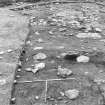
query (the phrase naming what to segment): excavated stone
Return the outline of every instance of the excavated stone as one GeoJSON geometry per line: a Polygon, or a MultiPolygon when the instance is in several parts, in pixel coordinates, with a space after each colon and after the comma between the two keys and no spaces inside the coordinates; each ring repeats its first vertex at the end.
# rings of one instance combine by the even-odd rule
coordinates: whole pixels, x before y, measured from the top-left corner
{"type": "Polygon", "coordinates": [[[76,99],[79,95],[79,90],[75,89],[72,89],[65,91],[65,95],[70,99],[73,100],[71,99],[76,99]]]}
{"type": "Polygon", "coordinates": [[[81,63],[79,62],[85,63],[89,62],[90,58],[88,56],[80,55],[82,56],[78,56],[76,60],[78,61],[76,62],[78,62],[81,63]]]}
{"type": "Polygon", "coordinates": [[[47,58],[46,54],[42,53],[40,53],[36,54],[33,58],[35,60],[43,60],[47,58]]]}
{"type": "Polygon", "coordinates": [[[44,68],[45,68],[45,63],[38,63],[37,65],[36,63],[34,69],[32,69],[32,72],[35,73],[40,70],[44,68]]]}

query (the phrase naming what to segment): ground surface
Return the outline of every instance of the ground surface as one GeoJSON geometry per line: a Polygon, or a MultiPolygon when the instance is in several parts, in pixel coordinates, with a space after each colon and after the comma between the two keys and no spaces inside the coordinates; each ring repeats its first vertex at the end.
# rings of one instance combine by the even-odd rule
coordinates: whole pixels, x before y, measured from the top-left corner
{"type": "Polygon", "coordinates": [[[17,12],[19,9],[21,14],[29,15],[31,16],[30,25],[30,31],[25,43],[25,46],[23,47],[23,51],[20,57],[20,62],[16,70],[15,75],[12,93],[10,103],[10,105],[104,105],[105,103],[104,87],[105,73],[105,35],[105,31],[104,18],[105,16],[104,11],[104,7],[95,3],[63,3],[59,4],[44,5],[38,4],[41,6],[31,6],[35,8],[35,9],[28,10],[19,8],[11,9],[17,12]],[[67,96],[66,96],[65,92],[71,89],[76,89],[80,92],[79,96],[75,99],[71,99],[67,96]],[[80,63],[76,61],[76,58],[81,55],[84,55],[90,57],[90,61],[86,63],[80,63]],[[65,70],[72,71],[72,74],[68,75],[69,74],[62,74],[65,70]],[[36,60],[35,56],[40,53],[45,54],[37,59],[36,60]],[[38,70],[37,68],[38,65],[38,70]]]}
{"type": "Polygon", "coordinates": [[[105,6],[95,3],[54,3],[56,4],[51,3],[46,5],[42,3],[38,3],[38,5],[34,4],[20,4],[8,7],[0,10],[0,18],[1,24],[0,31],[1,29],[0,38],[0,53],[1,57],[0,59],[1,63],[0,70],[1,71],[0,78],[1,78],[0,83],[0,101],[1,105],[9,105],[9,100],[11,105],[104,105],[105,103],[105,12],[105,6]],[[70,96],[66,95],[66,91],[74,89],[79,90],[79,95],[74,99],[70,99],[70,96]],[[80,63],[76,61],[77,57],[83,55],[90,57],[89,62],[85,63],[80,63]],[[36,54],[43,53],[44,55],[36,59],[36,54]],[[30,23],[28,28],[28,18],[30,23]],[[14,81],[12,80],[14,75],[14,81]],[[13,86],[11,85],[13,81],[13,86]],[[19,52],[21,49],[21,53],[19,52]],[[70,75],[67,74],[70,73],[70,75]]]}
{"type": "Polygon", "coordinates": [[[22,47],[22,43],[23,44],[26,37],[28,33],[28,29],[27,18],[20,15],[16,13],[11,11],[7,8],[0,8],[0,105],[9,105],[9,103],[11,92],[11,88],[13,80],[14,74],[20,53],[22,47]]]}

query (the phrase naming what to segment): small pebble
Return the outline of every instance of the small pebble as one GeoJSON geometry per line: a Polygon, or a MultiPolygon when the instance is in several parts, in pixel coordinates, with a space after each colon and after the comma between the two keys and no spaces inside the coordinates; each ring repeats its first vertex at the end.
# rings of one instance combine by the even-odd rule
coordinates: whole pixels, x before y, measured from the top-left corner
{"type": "Polygon", "coordinates": [[[36,54],[33,58],[35,60],[43,60],[47,58],[46,54],[42,53],[40,53],[36,54]]]}
{"type": "Polygon", "coordinates": [[[40,35],[40,34],[37,30],[35,33],[36,35],[40,35]]]}
{"type": "Polygon", "coordinates": [[[16,99],[17,98],[12,98],[11,101],[15,101],[16,99]]]}
{"type": "Polygon", "coordinates": [[[35,99],[38,100],[39,98],[39,96],[35,96],[35,99]]]}
{"type": "Polygon", "coordinates": [[[0,59],[2,59],[4,58],[0,56],[0,59]]]}
{"type": "Polygon", "coordinates": [[[16,100],[16,98],[11,98],[11,104],[15,104],[16,100]]]}
{"type": "Polygon", "coordinates": [[[63,57],[67,55],[67,53],[61,53],[61,54],[59,55],[63,57]]]}
{"type": "Polygon", "coordinates": [[[89,62],[90,58],[88,56],[80,55],[82,56],[78,56],[76,59],[77,62],[82,63],[80,62],[85,63],[89,62]]]}
{"type": "Polygon", "coordinates": [[[95,29],[97,32],[101,32],[103,31],[99,28],[95,28],[95,29]]]}
{"type": "Polygon", "coordinates": [[[5,85],[6,83],[6,79],[0,79],[0,85],[5,85]]]}
{"type": "Polygon", "coordinates": [[[64,49],[66,47],[62,46],[59,46],[56,48],[60,49],[64,49]]]}
{"type": "Polygon", "coordinates": [[[39,38],[37,41],[37,42],[42,43],[43,41],[43,39],[39,38]]]}
{"type": "Polygon", "coordinates": [[[66,95],[69,99],[73,100],[71,99],[76,99],[79,95],[79,90],[75,89],[71,89],[66,91],[65,92],[65,97],[66,95]]]}
{"type": "Polygon", "coordinates": [[[14,51],[12,49],[8,49],[7,51],[8,53],[14,51]]]}
{"type": "Polygon", "coordinates": [[[59,28],[59,31],[62,32],[66,31],[66,28],[59,28]]]}
{"type": "Polygon", "coordinates": [[[43,47],[34,47],[33,50],[39,50],[43,49],[43,47]]]}
{"type": "Polygon", "coordinates": [[[16,70],[20,72],[22,70],[20,69],[16,70]]]}
{"type": "Polygon", "coordinates": [[[16,75],[16,78],[20,78],[20,75],[16,75]]]}
{"type": "Polygon", "coordinates": [[[55,34],[51,31],[47,32],[52,35],[55,34]]]}
{"type": "Polygon", "coordinates": [[[4,54],[5,52],[4,51],[0,51],[0,54],[4,54]]]}
{"type": "Polygon", "coordinates": [[[15,83],[17,83],[17,80],[12,81],[15,83]]]}
{"type": "Polygon", "coordinates": [[[97,51],[99,49],[97,47],[93,47],[92,50],[97,51]]]}
{"type": "Polygon", "coordinates": [[[19,60],[18,65],[21,66],[22,64],[21,60],[20,62],[19,60]]]}
{"type": "Polygon", "coordinates": [[[64,97],[65,93],[61,91],[60,93],[62,97],[63,95],[64,97]]]}

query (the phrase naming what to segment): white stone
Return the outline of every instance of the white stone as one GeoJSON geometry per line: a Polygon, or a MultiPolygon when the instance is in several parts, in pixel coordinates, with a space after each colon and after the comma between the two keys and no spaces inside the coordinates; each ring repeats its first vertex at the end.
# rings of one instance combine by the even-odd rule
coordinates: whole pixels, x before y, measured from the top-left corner
{"type": "Polygon", "coordinates": [[[4,54],[5,52],[4,51],[0,51],[0,54],[4,54]]]}
{"type": "Polygon", "coordinates": [[[70,99],[76,99],[79,95],[79,90],[75,89],[71,89],[66,91],[65,92],[65,96],[66,96],[70,99]]]}
{"type": "Polygon", "coordinates": [[[43,47],[34,47],[33,50],[39,50],[43,49],[43,47]]]}
{"type": "Polygon", "coordinates": [[[46,54],[42,53],[40,53],[36,54],[33,58],[36,60],[38,60],[38,59],[42,60],[47,58],[46,54]]]}
{"type": "Polygon", "coordinates": [[[99,28],[95,28],[95,29],[97,32],[101,32],[103,31],[99,28]]]}
{"type": "Polygon", "coordinates": [[[52,35],[53,34],[55,34],[51,31],[47,32],[52,35]]]}
{"type": "Polygon", "coordinates": [[[37,35],[41,34],[37,31],[34,33],[37,35]]]}
{"type": "Polygon", "coordinates": [[[76,61],[79,62],[85,63],[89,62],[90,58],[87,56],[82,55],[78,57],[77,57],[76,61]]]}
{"type": "Polygon", "coordinates": [[[72,74],[72,71],[71,70],[67,68],[63,68],[60,66],[58,66],[58,75],[67,75],[67,76],[72,74]]]}
{"type": "Polygon", "coordinates": [[[76,37],[81,38],[89,38],[100,39],[102,36],[97,33],[78,33],[76,36],[76,37]]]}
{"type": "Polygon", "coordinates": [[[7,52],[12,52],[13,50],[12,49],[8,49],[7,52]]]}
{"type": "Polygon", "coordinates": [[[5,85],[6,83],[6,79],[0,79],[0,85],[5,85]]]}
{"type": "Polygon", "coordinates": [[[27,68],[24,70],[28,71],[32,71],[32,68],[27,68]]]}
{"type": "Polygon", "coordinates": [[[40,70],[44,68],[45,68],[45,63],[37,63],[39,64],[35,64],[35,68],[33,69],[32,70],[33,73],[35,73],[40,70]]]}
{"type": "Polygon", "coordinates": [[[44,42],[43,41],[43,39],[39,38],[37,41],[40,43],[44,42]]]}

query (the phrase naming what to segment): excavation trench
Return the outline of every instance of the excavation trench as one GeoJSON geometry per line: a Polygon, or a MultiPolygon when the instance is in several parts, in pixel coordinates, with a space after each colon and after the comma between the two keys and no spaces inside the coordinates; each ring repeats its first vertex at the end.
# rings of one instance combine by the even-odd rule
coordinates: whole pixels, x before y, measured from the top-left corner
{"type": "MultiPolygon", "coordinates": [[[[57,30],[58,28],[62,28],[62,25],[58,25],[52,26],[53,25],[46,23],[50,20],[47,19],[45,15],[45,22],[46,21],[44,25],[40,23],[39,26],[32,26],[32,23],[30,23],[30,30],[29,34],[27,38],[19,59],[19,63],[16,69],[16,71],[14,77],[14,81],[11,94],[10,105],[56,105],[54,104],[61,105],[72,105],[76,104],[81,105],[104,105],[105,103],[105,98],[103,94],[103,91],[94,79],[100,75],[99,70],[103,70],[102,75],[105,71],[105,53],[101,51],[96,51],[90,50],[90,51],[75,50],[75,47],[79,47],[77,45],[79,39],[76,39],[75,36],[65,36],[61,34],[64,33],[57,30]],[[75,89],[79,91],[78,95],[75,99],[71,99],[68,90],[72,90],[75,89]],[[81,55],[90,58],[89,61],[82,61],[80,62],[76,59],[81,56],[81,55]],[[55,29],[54,33],[48,31],[52,29],[55,29]]],[[[38,21],[44,22],[43,18],[42,21],[40,15],[38,21]]],[[[68,28],[66,29],[70,32],[68,28]]],[[[97,40],[93,40],[93,42],[95,41],[97,40]]]]}

